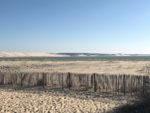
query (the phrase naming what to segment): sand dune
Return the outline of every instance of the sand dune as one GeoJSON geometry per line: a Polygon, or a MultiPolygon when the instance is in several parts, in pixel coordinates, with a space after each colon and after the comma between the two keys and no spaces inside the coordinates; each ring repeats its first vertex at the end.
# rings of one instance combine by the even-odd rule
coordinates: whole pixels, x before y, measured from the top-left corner
{"type": "Polygon", "coordinates": [[[0,52],[0,57],[63,57],[63,55],[57,54],[52,54],[41,52],[0,52]]]}

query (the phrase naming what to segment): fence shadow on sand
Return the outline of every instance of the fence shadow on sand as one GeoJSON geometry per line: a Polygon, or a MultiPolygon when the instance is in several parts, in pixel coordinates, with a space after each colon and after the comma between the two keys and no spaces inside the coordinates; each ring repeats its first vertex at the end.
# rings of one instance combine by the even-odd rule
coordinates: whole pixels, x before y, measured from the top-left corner
{"type": "Polygon", "coordinates": [[[150,113],[150,98],[148,94],[147,96],[142,97],[144,96],[139,97],[139,99],[134,101],[132,104],[127,104],[114,109],[111,111],[106,112],[109,113],[150,113]]]}

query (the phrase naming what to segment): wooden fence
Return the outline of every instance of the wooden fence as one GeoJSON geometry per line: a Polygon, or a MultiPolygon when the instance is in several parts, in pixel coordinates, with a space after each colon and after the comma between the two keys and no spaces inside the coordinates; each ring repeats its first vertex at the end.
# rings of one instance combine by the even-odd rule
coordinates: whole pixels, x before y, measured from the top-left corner
{"type": "Polygon", "coordinates": [[[3,72],[5,73],[0,72],[0,85],[9,85],[13,87],[26,87],[43,86],[43,88],[59,88],[63,89],[66,88],[74,90],[86,90],[90,91],[99,92],[100,94],[105,93],[115,95],[133,95],[141,93],[142,94],[146,94],[148,91],[149,93],[150,85],[150,76],[134,75],[128,75],[122,74],[118,75],[102,74],[89,74],[69,73],[56,73],[58,72],[52,73],[34,73],[28,72],[30,73],[14,72],[15,73],[9,72],[3,72]]]}

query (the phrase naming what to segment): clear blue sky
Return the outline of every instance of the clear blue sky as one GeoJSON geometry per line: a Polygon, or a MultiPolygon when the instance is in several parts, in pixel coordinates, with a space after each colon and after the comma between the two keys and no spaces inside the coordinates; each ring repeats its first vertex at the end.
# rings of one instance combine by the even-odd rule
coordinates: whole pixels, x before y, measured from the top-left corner
{"type": "Polygon", "coordinates": [[[0,51],[17,51],[54,52],[88,52],[111,53],[145,53],[150,54],[150,0],[0,0],[0,51]]]}

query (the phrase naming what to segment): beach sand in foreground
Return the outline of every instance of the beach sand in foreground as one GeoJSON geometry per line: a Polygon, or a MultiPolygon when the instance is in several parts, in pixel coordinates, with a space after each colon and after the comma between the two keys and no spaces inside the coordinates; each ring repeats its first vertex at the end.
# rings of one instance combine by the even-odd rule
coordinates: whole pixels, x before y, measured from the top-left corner
{"type": "Polygon", "coordinates": [[[101,113],[106,112],[112,110],[117,107],[123,105],[127,103],[127,100],[124,98],[108,97],[100,96],[94,96],[93,94],[87,95],[81,91],[79,95],[77,92],[71,91],[53,91],[55,90],[47,91],[43,91],[31,89],[29,90],[24,90],[4,89],[0,89],[0,112],[3,113],[101,113]]]}

